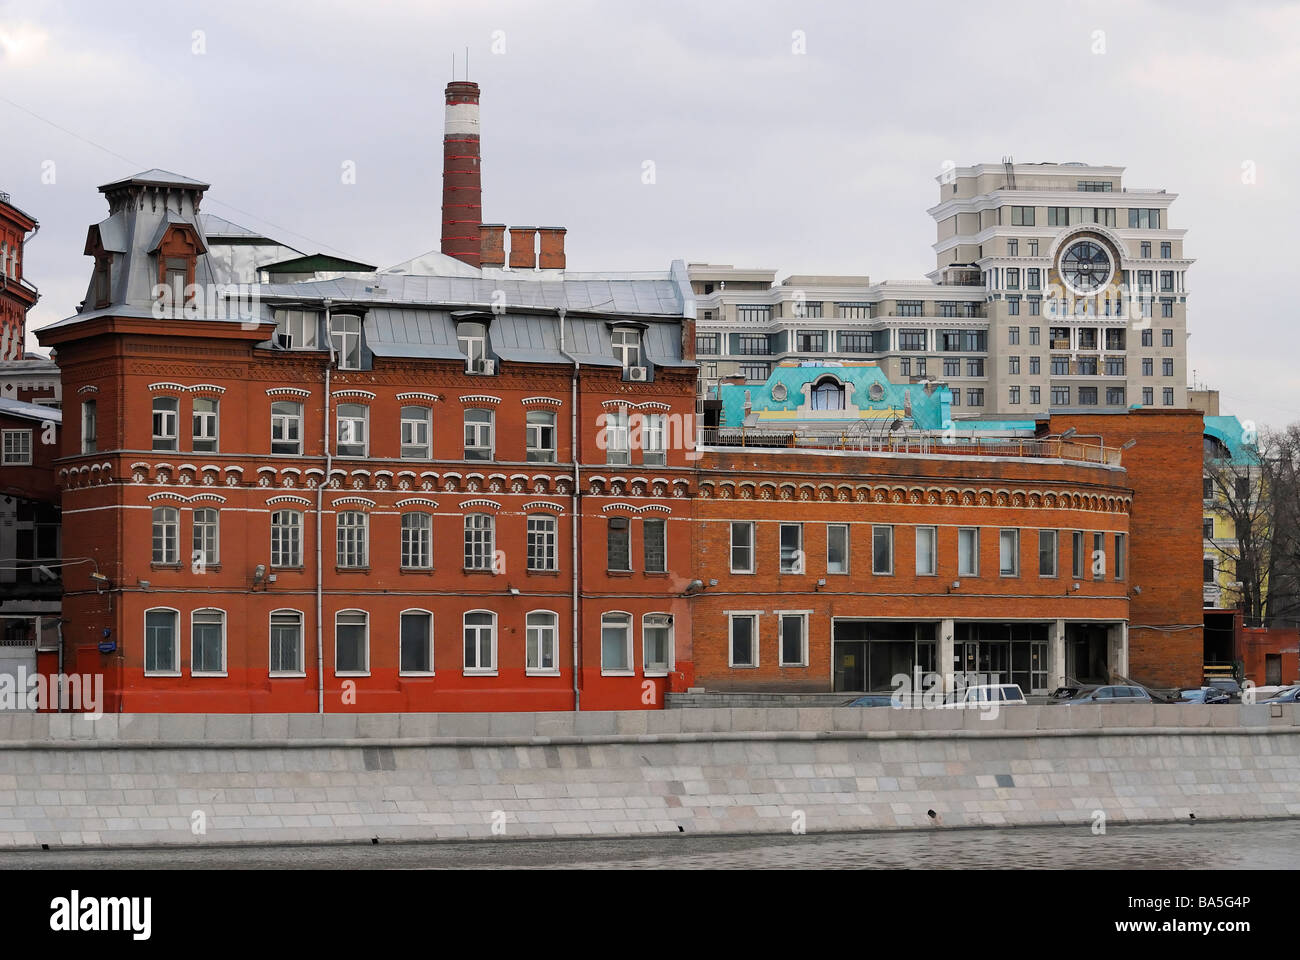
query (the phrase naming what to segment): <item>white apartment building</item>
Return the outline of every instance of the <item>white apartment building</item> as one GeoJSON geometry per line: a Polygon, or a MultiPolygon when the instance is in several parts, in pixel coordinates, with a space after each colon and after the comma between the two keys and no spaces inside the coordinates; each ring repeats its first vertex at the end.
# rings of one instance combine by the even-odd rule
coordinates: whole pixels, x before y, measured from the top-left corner
{"type": "Polygon", "coordinates": [[[941,381],[951,387],[954,417],[1026,419],[1069,410],[1120,411],[1133,406],[1186,407],[1186,272],[1192,262],[1183,255],[1184,230],[1170,225],[1170,208],[1177,194],[1123,186],[1123,168],[1072,163],[1001,164],[953,168],[939,174],[939,202],[928,211],[936,222],[935,268],[917,283],[871,283],[867,276],[791,276],[776,284],[776,271],[690,263],[688,273],[696,299],[697,353],[705,392],[725,376],[762,381],[780,360],[877,360],[893,382],[941,381]]]}

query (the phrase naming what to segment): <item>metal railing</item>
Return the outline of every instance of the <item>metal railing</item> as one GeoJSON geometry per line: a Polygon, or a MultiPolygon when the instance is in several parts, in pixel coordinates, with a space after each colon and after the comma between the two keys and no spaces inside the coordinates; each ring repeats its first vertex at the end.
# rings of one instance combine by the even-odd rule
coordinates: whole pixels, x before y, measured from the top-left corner
{"type": "Polygon", "coordinates": [[[1121,449],[1056,439],[954,437],[930,433],[873,433],[849,428],[833,433],[802,433],[750,427],[724,428],[702,428],[701,445],[705,447],[737,447],[767,449],[812,450],[825,449],[851,452],[926,455],[957,455],[1069,460],[1115,466],[1121,465],[1121,449]]]}

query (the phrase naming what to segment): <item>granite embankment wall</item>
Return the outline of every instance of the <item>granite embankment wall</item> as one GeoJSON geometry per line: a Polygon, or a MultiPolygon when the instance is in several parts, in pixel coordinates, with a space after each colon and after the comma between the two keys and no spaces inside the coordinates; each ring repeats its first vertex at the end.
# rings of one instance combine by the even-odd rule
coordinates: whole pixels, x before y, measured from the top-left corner
{"type": "Polygon", "coordinates": [[[166,845],[620,835],[643,833],[789,832],[801,817],[807,832],[1067,823],[1087,827],[1100,809],[1111,823],[1300,816],[1300,715],[1291,706],[1115,706],[1007,708],[996,719],[974,712],[848,708],[700,709],[651,712],[353,715],[109,715],[98,720],[66,715],[0,714],[0,846],[166,845]]]}

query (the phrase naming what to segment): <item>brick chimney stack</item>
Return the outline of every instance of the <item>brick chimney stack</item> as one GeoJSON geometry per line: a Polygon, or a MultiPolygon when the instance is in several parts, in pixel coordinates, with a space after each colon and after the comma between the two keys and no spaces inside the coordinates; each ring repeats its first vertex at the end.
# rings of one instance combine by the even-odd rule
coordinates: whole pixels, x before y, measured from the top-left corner
{"type": "Polygon", "coordinates": [[[442,253],[476,267],[481,266],[481,165],[479,123],[479,106],[480,90],[478,84],[470,81],[452,81],[446,86],[441,249],[442,253]]]}

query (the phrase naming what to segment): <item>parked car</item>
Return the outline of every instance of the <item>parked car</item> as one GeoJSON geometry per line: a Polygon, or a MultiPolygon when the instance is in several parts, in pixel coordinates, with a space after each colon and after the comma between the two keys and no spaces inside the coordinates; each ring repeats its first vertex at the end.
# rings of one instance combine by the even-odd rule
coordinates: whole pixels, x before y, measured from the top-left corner
{"type": "Polygon", "coordinates": [[[1294,686],[1283,691],[1267,699],[1258,701],[1260,703],[1300,703],[1300,686],[1294,686]]]}
{"type": "Polygon", "coordinates": [[[868,694],[848,702],[845,706],[856,707],[888,707],[892,706],[893,698],[891,694],[868,694]]]}
{"type": "Polygon", "coordinates": [[[1226,704],[1232,702],[1230,694],[1214,686],[1204,686],[1197,688],[1191,688],[1183,689],[1179,695],[1178,703],[1213,704],[1226,704]]]}
{"type": "Polygon", "coordinates": [[[1233,702],[1239,702],[1240,697],[1242,690],[1241,684],[1235,679],[1227,677],[1206,677],[1202,679],[1204,685],[1216,687],[1235,699],[1233,702]]]}
{"type": "Polygon", "coordinates": [[[996,703],[1000,705],[1025,705],[1027,702],[1021,689],[1018,684],[986,684],[968,686],[950,696],[945,705],[958,708],[967,707],[982,707],[988,704],[996,703]]]}
{"type": "Polygon", "coordinates": [[[1154,703],[1154,699],[1145,688],[1134,685],[1101,685],[1075,688],[1074,694],[1058,698],[1054,696],[1050,703],[1064,705],[1090,703],[1154,703]]]}

